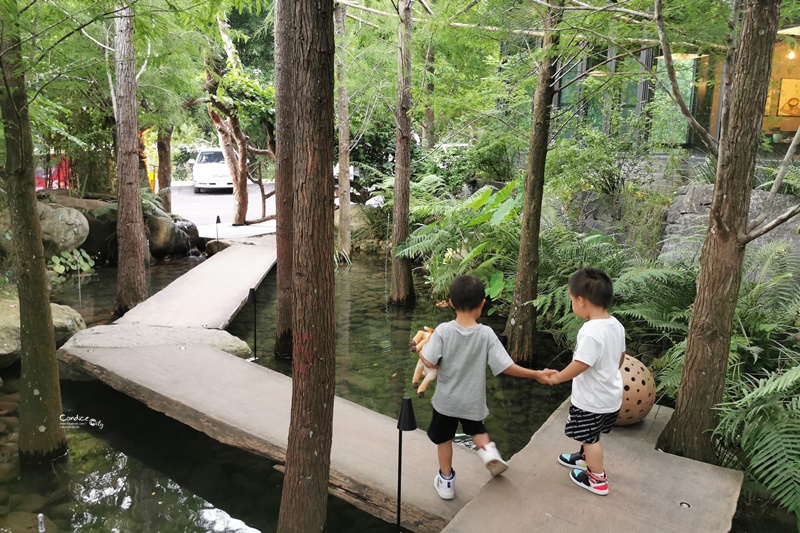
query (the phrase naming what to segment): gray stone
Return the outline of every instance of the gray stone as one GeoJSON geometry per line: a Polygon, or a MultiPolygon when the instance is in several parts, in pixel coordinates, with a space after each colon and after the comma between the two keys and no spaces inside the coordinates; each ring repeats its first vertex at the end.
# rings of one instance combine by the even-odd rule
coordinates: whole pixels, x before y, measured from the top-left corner
{"type": "Polygon", "coordinates": [[[18,477],[19,473],[19,465],[15,462],[6,463],[0,464],[0,483],[8,483],[12,481],[18,477]]]}
{"type": "MultiPolygon", "coordinates": [[[[18,358],[20,353],[19,327],[19,304],[18,300],[2,299],[0,303],[0,368],[6,368],[15,362],[18,358]]],[[[77,332],[86,328],[85,323],[80,313],[69,307],[57,304],[51,304],[51,309],[57,346],[61,345],[77,332]]]]}
{"type": "Polygon", "coordinates": [[[166,217],[150,217],[146,219],[151,254],[156,257],[163,257],[169,255],[177,255],[182,256],[186,255],[191,246],[191,239],[189,234],[180,227],[175,224],[171,218],[167,215],[166,217]]]}
{"type": "MultiPolygon", "coordinates": [[[[675,198],[667,213],[666,224],[663,233],[664,241],[660,255],[676,260],[694,259],[699,257],[707,228],[714,185],[707,185],[689,185],[678,188],[675,198]]],[[[800,237],[797,233],[798,227],[798,220],[791,220],[752,242],[759,244],[781,240],[792,242],[796,246],[800,245],[800,237]]],[[[787,195],[778,195],[772,207],[768,212],[767,220],[771,220],[797,204],[800,200],[795,197],[787,195]]],[[[769,195],[767,191],[756,190],[752,192],[748,219],[752,220],[759,215],[769,195]]]]}
{"type": "Polygon", "coordinates": [[[251,351],[247,343],[223,330],[199,328],[165,327],[131,324],[113,324],[93,327],[80,332],[71,338],[61,349],[68,351],[72,348],[122,348],[138,346],[156,346],[205,345],[241,357],[251,357],[251,351]]]}
{"type": "Polygon", "coordinates": [[[48,498],[38,494],[26,494],[16,508],[16,511],[35,513],[37,513],[44,509],[48,503],[48,498]]]}
{"type": "MultiPolygon", "coordinates": [[[[54,204],[46,204],[39,202],[37,205],[41,228],[43,245],[46,259],[61,252],[79,248],[86,239],[89,233],[89,226],[86,218],[79,210],[54,204]]],[[[6,230],[10,229],[11,225],[10,214],[8,210],[2,210],[0,214],[0,233],[5,237],[0,239],[0,250],[7,254],[13,253],[13,245],[6,230]]]]}
{"type": "Polygon", "coordinates": [[[237,243],[232,241],[220,240],[211,240],[206,243],[205,250],[209,257],[224,250],[237,243]]]}

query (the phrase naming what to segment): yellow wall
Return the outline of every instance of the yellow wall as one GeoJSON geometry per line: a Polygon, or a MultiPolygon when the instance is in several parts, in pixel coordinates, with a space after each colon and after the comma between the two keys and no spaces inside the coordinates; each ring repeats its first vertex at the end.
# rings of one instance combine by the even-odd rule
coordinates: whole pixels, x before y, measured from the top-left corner
{"type": "Polygon", "coordinates": [[[789,59],[788,54],[794,46],[780,41],[775,47],[775,52],[773,56],[770,90],[770,97],[768,101],[768,109],[763,122],[763,130],[768,131],[778,128],[783,132],[795,132],[800,126],[800,117],[781,117],[777,116],[782,79],[795,79],[800,80],[800,47],[796,51],[795,59],[789,59]]]}

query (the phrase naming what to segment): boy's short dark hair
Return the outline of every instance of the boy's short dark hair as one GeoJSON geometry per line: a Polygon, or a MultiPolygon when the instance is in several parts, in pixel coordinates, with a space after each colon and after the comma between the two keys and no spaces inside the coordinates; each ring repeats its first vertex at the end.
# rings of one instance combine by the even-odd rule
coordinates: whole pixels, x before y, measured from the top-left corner
{"type": "Polygon", "coordinates": [[[480,306],[485,297],[485,290],[483,281],[479,278],[473,275],[462,275],[454,279],[450,286],[450,293],[449,297],[452,305],[457,311],[472,311],[480,306]]]}
{"type": "Polygon", "coordinates": [[[589,267],[576,271],[569,279],[568,286],[571,294],[575,297],[583,297],[593,304],[608,309],[611,305],[613,301],[613,284],[610,278],[603,270],[598,268],[589,267]]]}

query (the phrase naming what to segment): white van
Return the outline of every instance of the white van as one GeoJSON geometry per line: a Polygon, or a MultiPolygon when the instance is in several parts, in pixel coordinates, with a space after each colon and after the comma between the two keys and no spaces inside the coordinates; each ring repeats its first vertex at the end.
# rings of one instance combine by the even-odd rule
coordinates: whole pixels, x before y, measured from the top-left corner
{"type": "Polygon", "coordinates": [[[229,189],[233,193],[233,183],[231,175],[222,150],[217,148],[201,150],[198,154],[197,159],[193,161],[192,173],[194,189],[195,194],[204,189],[229,189]]]}

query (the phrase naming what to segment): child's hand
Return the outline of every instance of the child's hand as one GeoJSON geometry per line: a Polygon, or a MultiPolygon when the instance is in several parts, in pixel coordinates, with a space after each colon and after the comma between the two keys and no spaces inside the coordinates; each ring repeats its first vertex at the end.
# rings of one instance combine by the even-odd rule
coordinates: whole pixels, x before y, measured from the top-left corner
{"type": "Polygon", "coordinates": [[[546,373],[546,370],[541,370],[543,371],[535,371],[534,379],[539,383],[545,385],[549,385],[548,376],[546,373]]]}
{"type": "Polygon", "coordinates": [[[549,385],[556,385],[559,383],[555,380],[555,376],[558,372],[559,371],[552,370],[547,376],[546,378],[549,385]]]}

